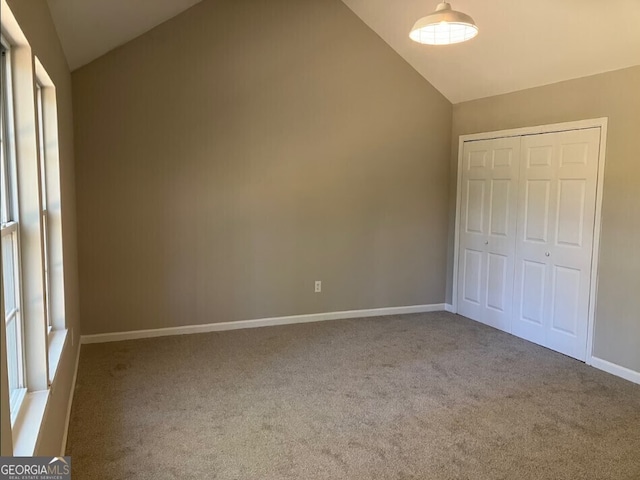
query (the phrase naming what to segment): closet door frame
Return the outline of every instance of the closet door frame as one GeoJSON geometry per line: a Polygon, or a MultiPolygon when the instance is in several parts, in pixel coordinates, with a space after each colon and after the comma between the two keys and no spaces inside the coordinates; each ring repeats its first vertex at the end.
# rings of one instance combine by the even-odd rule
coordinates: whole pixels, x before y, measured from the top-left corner
{"type": "Polygon", "coordinates": [[[460,237],[462,170],[463,155],[465,142],[471,141],[559,132],[592,128],[600,128],[600,141],[596,190],[595,221],[591,267],[587,336],[586,363],[591,365],[593,352],[593,334],[595,319],[598,272],[598,265],[600,245],[601,219],[605,161],[607,130],[608,117],[603,117],[569,122],[543,125],[465,135],[459,136],[456,199],[456,215],[454,239],[454,259],[452,280],[453,284],[451,312],[458,313],[458,280],[460,237]]]}

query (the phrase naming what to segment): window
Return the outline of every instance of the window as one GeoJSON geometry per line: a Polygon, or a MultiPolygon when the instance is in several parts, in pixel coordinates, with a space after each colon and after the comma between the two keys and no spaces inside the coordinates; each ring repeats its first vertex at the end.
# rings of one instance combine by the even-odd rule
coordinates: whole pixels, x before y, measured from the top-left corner
{"type": "Polygon", "coordinates": [[[51,306],[50,302],[51,294],[49,268],[50,257],[49,246],[49,234],[47,212],[47,194],[46,157],[44,119],[43,85],[36,79],[36,105],[38,136],[38,148],[40,160],[40,196],[41,200],[40,211],[42,229],[44,284],[44,299],[45,315],[47,326],[47,332],[50,334],[53,328],[52,323],[51,306]]]}
{"type": "Polygon", "coordinates": [[[62,232],[62,205],[60,193],[60,157],[59,152],[56,86],[39,59],[33,53],[28,42],[4,0],[0,0],[2,4],[2,19],[0,81],[0,202],[2,299],[0,311],[0,333],[7,346],[8,391],[2,390],[3,401],[9,403],[14,456],[32,456],[52,388],[57,381],[56,374],[68,337],[65,308],[62,232]]]}
{"type": "MultiPolygon", "coordinates": [[[[57,109],[57,96],[55,84],[38,58],[34,56],[35,104],[35,124],[37,147],[38,167],[35,172],[39,178],[33,176],[25,178],[26,188],[34,190],[38,200],[34,206],[39,213],[40,250],[28,252],[41,257],[41,265],[42,285],[40,291],[45,325],[48,338],[47,347],[47,366],[49,383],[53,382],[67,334],[65,315],[61,201],[60,193],[58,124],[57,109]]],[[[27,339],[27,353],[30,347],[29,337],[27,339]]],[[[19,155],[19,163],[23,160],[19,155]]]]}
{"type": "Polygon", "coordinates": [[[13,129],[13,107],[12,103],[9,50],[3,41],[1,65],[0,125],[1,201],[1,235],[4,303],[5,303],[4,319],[6,331],[7,359],[11,417],[13,423],[26,393],[24,361],[24,331],[22,319],[21,296],[19,223],[16,186],[16,170],[14,150],[11,137],[13,129]]]}

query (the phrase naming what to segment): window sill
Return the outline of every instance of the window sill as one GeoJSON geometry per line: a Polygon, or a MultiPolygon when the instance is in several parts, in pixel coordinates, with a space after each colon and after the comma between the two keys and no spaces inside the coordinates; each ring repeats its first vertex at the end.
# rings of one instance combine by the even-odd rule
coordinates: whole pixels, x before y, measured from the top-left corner
{"type": "Polygon", "coordinates": [[[48,349],[49,379],[49,384],[52,385],[54,381],[67,337],[68,329],[62,330],[53,330],[49,333],[48,342],[49,342],[48,349]]]}
{"type": "Polygon", "coordinates": [[[33,456],[50,393],[53,385],[67,337],[68,330],[54,330],[50,332],[48,340],[49,344],[48,352],[49,370],[49,381],[52,386],[47,390],[26,393],[17,417],[12,429],[13,433],[14,448],[13,452],[14,456],[33,456]]]}
{"type": "Polygon", "coordinates": [[[11,422],[12,428],[16,421],[19,416],[22,406],[27,390],[26,388],[21,388],[13,391],[10,397],[11,422]]]}
{"type": "Polygon", "coordinates": [[[49,396],[49,390],[41,391],[27,393],[25,397],[19,414],[13,429],[13,437],[14,443],[13,456],[33,456],[38,436],[49,396]]]}

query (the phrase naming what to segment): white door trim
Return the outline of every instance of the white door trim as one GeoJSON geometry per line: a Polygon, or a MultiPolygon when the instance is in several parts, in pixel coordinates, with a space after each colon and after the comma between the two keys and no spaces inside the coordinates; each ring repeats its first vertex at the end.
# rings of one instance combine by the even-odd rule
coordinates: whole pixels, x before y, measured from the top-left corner
{"type": "Polygon", "coordinates": [[[603,117],[569,122],[535,126],[463,135],[459,136],[458,155],[458,164],[456,189],[456,210],[454,240],[454,254],[452,296],[452,312],[457,314],[458,308],[457,302],[458,292],[457,274],[459,266],[460,215],[463,150],[464,142],[516,136],[532,135],[590,128],[600,128],[600,144],[598,164],[598,174],[596,190],[595,222],[593,243],[590,293],[587,338],[586,364],[593,365],[593,335],[595,318],[600,240],[602,203],[608,117],[603,117]]]}

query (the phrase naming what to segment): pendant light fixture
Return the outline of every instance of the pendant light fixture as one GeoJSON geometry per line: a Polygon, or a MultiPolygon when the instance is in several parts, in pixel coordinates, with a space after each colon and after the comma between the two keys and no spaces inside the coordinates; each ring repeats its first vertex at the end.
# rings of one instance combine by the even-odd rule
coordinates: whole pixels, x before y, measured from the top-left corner
{"type": "Polygon", "coordinates": [[[472,18],[464,13],[452,10],[451,6],[447,1],[437,4],[436,11],[420,19],[416,22],[409,35],[412,40],[422,44],[439,45],[453,44],[463,42],[471,39],[476,36],[478,32],[478,28],[472,18]]]}

